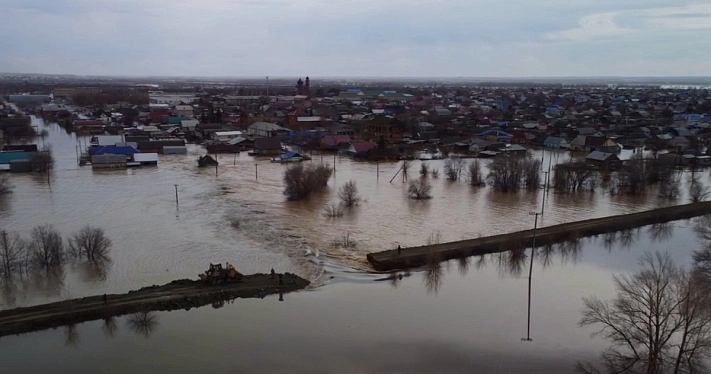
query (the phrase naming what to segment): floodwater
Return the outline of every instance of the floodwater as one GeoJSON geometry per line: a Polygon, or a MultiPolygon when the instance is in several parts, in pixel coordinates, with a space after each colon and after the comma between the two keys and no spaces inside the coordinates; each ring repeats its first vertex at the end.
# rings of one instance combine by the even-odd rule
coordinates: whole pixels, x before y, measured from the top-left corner
{"type": "MultiPolygon", "coordinates": [[[[88,224],[103,228],[113,243],[110,264],[100,268],[70,263],[57,278],[31,277],[3,285],[0,309],[96,294],[120,292],[188,277],[193,278],[211,262],[230,262],[243,272],[291,271],[313,280],[315,286],[304,292],[259,300],[238,300],[219,309],[203,308],[186,312],[155,313],[152,328],[138,328],[126,318],[117,319],[115,335],[100,322],[0,339],[0,366],[15,372],[50,371],[88,373],[106,370],[135,373],[152,371],[193,372],[207,367],[245,372],[329,372],[352,373],[399,372],[568,373],[577,360],[594,359],[604,345],[576,326],[583,295],[612,296],[611,274],[636,270],[636,258],[649,249],[670,250],[679,264],[689,264],[691,251],[698,246],[686,220],[652,230],[645,228],[619,238],[600,238],[538,258],[534,265],[531,342],[521,342],[526,332],[527,277],[517,271],[526,268],[525,259],[494,255],[470,260],[466,269],[456,261],[443,265],[441,271],[413,272],[398,282],[377,280],[390,275],[369,273],[365,253],[396,247],[421,245],[438,232],[443,242],[532,228],[534,218],[528,213],[542,209],[543,191],[504,194],[441,178],[432,180],[433,200],[410,201],[401,175],[395,176],[400,164],[354,162],[346,157],[335,158],[335,173],[327,190],[305,202],[286,202],[281,181],[284,166],[242,155],[219,155],[220,167],[198,169],[196,159],[205,150],[191,145],[188,156],[162,155],[158,167],[99,172],[77,166],[76,148],[86,141],[35,119],[37,126],[48,128],[56,165],[48,180],[47,175],[11,175],[15,192],[0,201],[0,228],[28,237],[33,226],[50,223],[66,236],[88,224]],[[337,188],[350,179],[356,181],[364,202],[335,220],[322,216],[323,204],[337,201],[337,188]],[[348,234],[358,245],[347,250],[333,244],[348,234]],[[174,198],[176,183],[180,202],[174,198]]],[[[538,220],[541,226],[648,209],[670,203],[651,196],[610,196],[603,193],[560,195],[550,192],[545,199],[545,214],[538,220]]],[[[564,152],[538,152],[533,157],[560,160],[570,157],[564,152]]],[[[333,155],[313,155],[313,162],[334,164],[333,155]]],[[[419,161],[415,161],[408,177],[419,178],[419,161]]],[[[444,169],[442,161],[429,161],[430,166],[444,169]]]]}
{"type": "Polygon", "coordinates": [[[671,224],[648,227],[618,235],[593,238],[536,255],[534,263],[532,285],[531,341],[521,341],[527,334],[526,316],[528,259],[494,255],[471,259],[466,263],[451,261],[436,269],[406,274],[401,280],[381,280],[383,275],[359,273],[340,274],[329,285],[293,294],[255,299],[240,300],[220,306],[181,311],[154,313],[146,320],[132,316],[4,338],[0,342],[1,364],[11,372],[40,372],[93,373],[105,371],[128,373],[160,372],[191,373],[208,367],[214,370],[235,372],[298,373],[571,373],[576,362],[595,360],[606,343],[590,337],[591,330],[576,327],[583,296],[595,295],[604,299],[613,297],[612,274],[635,271],[638,256],[649,250],[669,251],[678,264],[688,264],[690,252],[699,246],[691,231],[691,221],[679,221],[671,224]]]}

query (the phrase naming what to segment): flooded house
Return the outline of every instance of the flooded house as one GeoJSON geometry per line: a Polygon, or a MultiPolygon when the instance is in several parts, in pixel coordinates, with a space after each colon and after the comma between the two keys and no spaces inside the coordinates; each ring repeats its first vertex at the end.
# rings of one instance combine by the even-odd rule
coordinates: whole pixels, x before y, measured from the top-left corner
{"type": "Polygon", "coordinates": [[[544,139],[543,146],[547,148],[560,149],[566,149],[570,146],[566,139],[559,137],[550,136],[544,139]]]}
{"type": "Polygon", "coordinates": [[[38,152],[36,151],[8,150],[0,151],[0,171],[21,172],[32,172],[32,160],[37,156],[38,152]]]}
{"type": "Polygon", "coordinates": [[[274,123],[264,122],[255,122],[249,126],[247,131],[248,135],[254,136],[255,138],[264,137],[274,137],[286,134],[288,134],[291,130],[278,125],[274,123]]]}
{"type": "Polygon", "coordinates": [[[351,140],[351,136],[347,135],[324,135],[319,141],[319,145],[320,149],[325,150],[335,151],[342,150],[347,150],[350,146],[351,140]]]}
{"type": "Polygon", "coordinates": [[[371,141],[352,141],[347,151],[347,154],[355,158],[364,158],[368,157],[371,151],[376,148],[376,144],[371,141]]]}
{"type": "Polygon", "coordinates": [[[618,156],[614,153],[599,151],[593,151],[586,156],[585,160],[587,164],[599,167],[612,167],[616,166],[621,162],[618,156]]]}
{"type": "Polygon", "coordinates": [[[253,153],[252,151],[249,155],[260,156],[267,156],[280,155],[282,152],[282,147],[280,139],[276,137],[262,137],[254,139],[253,153]]]}
{"type": "Polygon", "coordinates": [[[405,135],[407,128],[405,123],[395,117],[383,115],[375,115],[366,125],[366,132],[377,139],[382,137],[385,140],[389,142],[398,142],[402,140],[405,135]]]}
{"type": "Polygon", "coordinates": [[[612,139],[602,136],[594,136],[578,135],[574,140],[570,142],[569,149],[573,151],[582,151],[586,152],[599,151],[609,153],[616,153],[619,149],[618,144],[612,139]]]}

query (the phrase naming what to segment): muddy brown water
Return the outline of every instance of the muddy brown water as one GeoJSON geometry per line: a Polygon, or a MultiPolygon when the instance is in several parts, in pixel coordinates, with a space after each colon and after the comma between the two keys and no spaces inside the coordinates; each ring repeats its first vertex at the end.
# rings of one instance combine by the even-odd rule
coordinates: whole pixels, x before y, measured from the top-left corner
{"type": "MultiPolygon", "coordinates": [[[[570,372],[575,360],[594,358],[604,345],[576,326],[582,297],[593,294],[606,298],[613,294],[611,274],[635,270],[637,257],[649,249],[670,250],[679,263],[689,263],[691,250],[699,246],[686,220],[672,224],[671,232],[655,233],[646,228],[636,232],[634,242],[622,246],[604,238],[588,239],[582,246],[551,256],[551,263],[536,262],[534,267],[532,344],[519,341],[525,334],[527,281],[516,270],[524,264],[504,258],[487,258],[484,265],[471,258],[465,276],[455,260],[443,265],[442,271],[428,278],[425,272],[414,272],[399,282],[375,281],[388,275],[369,274],[364,254],[383,249],[424,244],[433,233],[440,232],[443,240],[455,240],[532,228],[533,218],[528,212],[540,210],[542,191],[505,194],[440,179],[432,180],[433,200],[416,202],[407,199],[401,177],[389,183],[399,165],[392,163],[365,163],[339,157],[328,190],[306,202],[285,202],[281,181],[284,166],[257,159],[258,176],[255,180],[255,159],[246,155],[219,155],[218,177],[213,168],[197,169],[196,158],[205,151],[192,145],[187,156],[162,156],[157,167],[100,172],[76,165],[76,138],[55,126],[35,122],[48,127],[57,165],[51,176],[51,186],[43,175],[11,175],[16,192],[0,201],[0,227],[28,236],[33,225],[51,223],[67,236],[87,223],[104,228],[113,242],[112,263],[103,269],[70,263],[58,277],[33,276],[3,287],[0,309],[102,293],[114,293],[198,275],[210,262],[229,261],[244,272],[291,271],[313,280],[315,286],[304,292],[261,300],[241,300],[223,307],[154,314],[151,328],[126,318],[116,320],[113,336],[101,321],[0,340],[0,366],[15,372],[51,371],[87,373],[100,371],[139,372],[153,371],[192,372],[207,367],[245,372],[374,373],[482,372],[501,373],[570,372]],[[365,202],[335,220],[322,217],[322,205],[336,200],[337,188],[350,179],[355,179],[365,202]],[[332,243],[348,232],[357,243],[356,249],[336,248],[332,243]],[[178,184],[180,203],[175,205],[174,184],[178,184]],[[29,362],[21,357],[43,357],[29,362]]],[[[538,224],[546,225],[644,210],[669,203],[650,197],[613,197],[603,194],[556,195],[552,192],[546,196],[545,214],[538,224]]],[[[568,154],[545,152],[544,165],[550,155],[563,161],[568,154]]],[[[419,162],[414,162],[409,178],[418,178],[419,162]]],[[[442,171],[441,160],[428,163],[442,171]]],[[[326,155],[323,161],[333,164],[333,155],[326,155]]],[[[316,153],[312,162],[322,162],[316,153]]]]}
{"type": "Polygon", "coordinates": [[[191,373],[208,367],[222,371],[287,373],[571,373],[576,360],[594,360],[606,344],[589,336],[592,331],[576,327],[583,296],[596,295],[605,299],[613,296],[612,274],[635,271],[638,256],[649,249],[668,250],[677,262],[686,263],[697,244],[688,220],[661,227],[640,229],[622,237],[602,237],[584,240],[576,247],[561,248],[536,258],[533,272],[531,342],[520,341],[526,335],[527,259],[493,255],[471,260],[465,268],[457,260],[446,263],[436,272],[413,272],[397,281],[381,280],[384,275],[343,272],[326,286],[283,296],[282,301],[276,296],[184,311],[156,313],[144,318],[140,314],[0,339],[1,368],[14,372],[41,372],[92,373],[104,371],[134,373],[159,372],[191,373]]]}
{"type": "MultiPolygon", "coordinates": [[[[27,305],[103,292],[117,293],[151,284],[162,284],[178,278],[194,277],[206,267],[208,262],[232,261],[243,272],[265,272],[272,268],[294,272],[321,284],[330,276],[343,270],[369,271],[364,254],[389,248],[424,244],[433,233],[439,233],[443,241],[490,235],[530,228],[534,222],[528,212],[540,210],[543,192],[499,193],[487,188],[473,188],[464,181],[453,183],[441,178],[432,180],[433,200],[412,201],[406,197],[406,184],[399,175],[390,183],[400,164],[355,162],[345,157],[336,158],[335,173],[326,191],[304,202],[287,202],[282,193],[282,173],[285,166],[245,155],[219,155],[218,177],[213,168],[197,169],[196,158],[205,151],[199,146],[190,146],[188,155],[161,155],[159,166],[115,171],[92,171],[90,167],[77,167],[76,150],[89,140],[65,133],[58,125],[35,119],[34,124],[50,130],[50,136],[42,141],[52,145],[56,163],[48,184],[46,175],[11,175],[15,192],[0,203],[0,228],[27,236],[35,225],[50,223],[67,236],[88,223],[103,228],[113,242],[110,265],[98,269],[79,264],[67,266],[60,283],[26,280],[15,281],[15,305],[27,305]],[[337,188],[350,179],[355,180],[364,200],[360,206],[347,210],[341,219],[328,219],[322,215],[323,204],[337,201],[337,188]],[[356,249],[342,249],[333,244],[347,233],[358,243],[356,249]],[[175,203],[174,184],[178,184],[179,204],[175,203]],[[255,179],[255,162],[259,175],[255,179]]],[[[636,197],[612,197],[595,194],[565,196],[549,193],[541,226],[640,210],[660,205],[659,200],[636,197]]],[[[570,156],[561,152],[546,152],[543,162],[563,160],[570,156]]],[[[311,162],[333,164],[333,155],[316,155],[311,162]]],[[[419,161],[415,161],[408,178],[419,178],[419,161]]],[[[429,161],[430,167],[443,169],[443,161],[429,161]]],[[[4,299],[0,307],[13,306],[4,299]]]]}

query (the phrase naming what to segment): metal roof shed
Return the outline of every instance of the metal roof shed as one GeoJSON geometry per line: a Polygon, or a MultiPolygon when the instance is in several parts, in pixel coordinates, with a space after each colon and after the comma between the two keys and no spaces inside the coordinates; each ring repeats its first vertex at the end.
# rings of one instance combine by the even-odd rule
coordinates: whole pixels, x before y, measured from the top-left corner
{"type": "Polygon", "coordinates": [[[142,164],[157,164],[159,160],[158,154],[156,153],[137,153],[133,154],[133,160],[142,164]]]}

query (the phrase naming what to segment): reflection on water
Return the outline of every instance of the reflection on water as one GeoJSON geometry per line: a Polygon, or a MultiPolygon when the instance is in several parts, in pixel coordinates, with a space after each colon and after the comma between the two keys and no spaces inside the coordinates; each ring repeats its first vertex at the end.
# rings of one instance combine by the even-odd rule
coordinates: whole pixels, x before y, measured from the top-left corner
{"type": "Polygon", "coordinates": [[[672,222],[668,222],[666,223],[659,223],[648,226],[647,230],[650,237],[654,242],[665,242],[671,239],[673,233],[674,223],[672,222]]]}
{"type": "Polygon", "coordinates": [[[431,262],[426,265],[423,279],[428,293],[432,293],[437,294],[442,284],[444,276],[444,272],[442,267],[442,263],[438,261],[434,262],[431,262]]]}
{"type": "Polygon", "coordinates": [[[526,248],[518,248],[509,251],[491,255],[494,257],[494,262],[497,266],[501,275],[509,275],[515,277],[520,277],[525,267],[528,257],[526,253],[526,248]]]}
{"type": "Polygon", "coordinates": [[[77,348],[80,342],[79,335],[76,324],[68,324],[70,325],[65,325],[63,329],[65,338],[65,344],[64,342],[65,347],[77,348]]]}
{"type": "Polygon", "coordinates": [[[72,264],[72,270],[78,272],[82,281],[91,284],[100,284],[106,281],[108,277],[108,270],[110,267],[112,262],[110,258],[106,257],[98,261],[94,262],[81,262],[72,264]]]}
{"type": "Polygon", "coordinates": [[[116,317],[108,317],[103,319],[102,330],[103,333],[105,337],[109,338],[113,338],[116,334],[118,327],[116,320],[116,317]]]}
{"type": "Polygon", "coordinates": [[[276,295],[254,300],[239,300],[233,305],[154,314],[161,321],[158,329],[150,315],[140,313],[114,321],[98,321],[75,326],[82,342],[77,348],[57,350],[66,342],[62,331],[49,330],[0,340],[0,350],[10,357],[3,363],[17,372],[46,371],[59,368],[66,372],[89,373],[115,368],[136,372],[149,365],[175,373],[190,373],[210,365],[216,370],[236,370],[242,372],[269,372],[352,373],[375,372],[428,373],[571,373],[576,362],[595,360],[606,342],[589,338],[590,330],[578,328],[582,296],[597,295],[605,299],[615,294],[611,275],[636,271],[639,256],[649,249],[667,251],[679,264],[689,260],[695,238],[690,221],[680,221],[671,226],[669,244],[659,246],[648,234],[649,228],[617,235],[613,250],[607,250],[611,240],[602,236],[537,248],[534,258],[531,321],[532,344],[520,343],[521,333],[526,331],[527,283],[517,269],[524,268],[527,274],[530,257],[527,253],[493,254],[449,263],[423,267],[421,277],[407,278],[408,273],[370,274],[343,271],[335,280],[348,276],[365,282],[334,282],[330,286],[292,294],[287,302],[279,302],[276,295]],[[28,363],[14,357],[18,353],[34,355],[35,351],[48,353],[28,363]],[[133,334],[110,340],[116,333],[116,325],[127,327],[133,334]],[[207,346],[211,347],[196,357],[193,352],[207,346]],[[224,321],[240,321],[229,325],[227,334],[224,321]],[[274,354],[274,347],[289,347],[274,354]],[[88,361],[80,359],[89,355],[97,359],[88,361]]]}
{"type": "Polygon", "coordinates": [[[158,320],[156,314],[153,312],[147,311],[133,314],[127,318],[127,326],[136,334],[145,338],[149,338],[155,331],[158,326],[158,320]]]}
{"type": "Polygon", "coordinates": [[[457,263],[459,272],[461,276],[466,276],[469,270],[470,264],[470,257],[464,257],[466,258],[461,258],[457,259],[457,263]]]}

